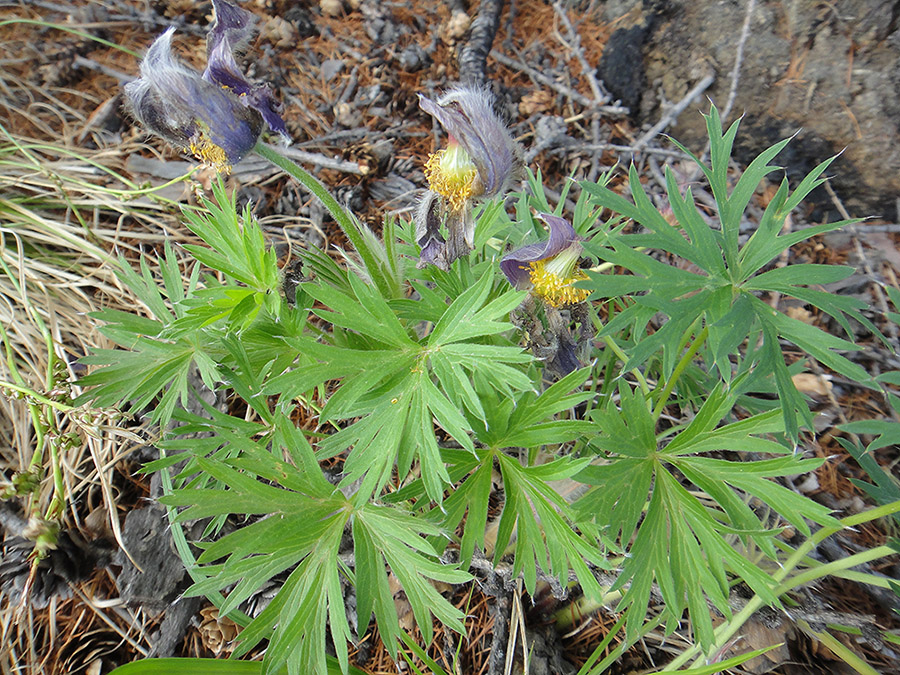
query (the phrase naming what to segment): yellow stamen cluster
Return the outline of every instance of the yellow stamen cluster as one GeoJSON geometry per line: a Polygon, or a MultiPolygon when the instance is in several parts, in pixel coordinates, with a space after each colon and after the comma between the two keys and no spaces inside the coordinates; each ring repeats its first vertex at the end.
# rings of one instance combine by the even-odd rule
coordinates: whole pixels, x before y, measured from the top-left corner
{"type": "Polygon", "coordinates": [[[457,211],[461,210],[469,199],[475,195],[475,186],[477,178],[477,169],[464,149],[455,143],[448,147],[432,154],[425,163],[424,172],[432,190],[449,200],[453,210],[457,211]]]}
{"type": "Polygon", "coordinates": [[[589,278],[579,269],[575,269],[566,276],[561,276],[547,267],[546,261],[541,260],[529,263],[530,275],[530,280],[533,286],[533,293],[544,300],[548,304],[554,307],[562,307],[574,305],[585,301],[590,294],[589,290],[573,287],[574,282],[589,278]]]}
{"type": "Polygon", "coordinates": [[[189,150],[195,157],[205,164],[210,166],[223,173],[230,174],[232,167],[223,148],[213,143],[203,135],[200,136],[190,142],[189,150]]]}

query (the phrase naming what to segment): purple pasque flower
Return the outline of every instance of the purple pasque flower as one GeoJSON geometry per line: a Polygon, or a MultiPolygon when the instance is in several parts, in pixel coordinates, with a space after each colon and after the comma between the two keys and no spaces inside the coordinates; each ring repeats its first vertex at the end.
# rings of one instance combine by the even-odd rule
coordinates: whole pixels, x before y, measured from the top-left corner
{"type": "Polygon", "coordinates": [[[536,216],[549,226],[549,238],[545,241],[527,245],[505,255],[501,260],[500,266],[510,283],[518,289],[531,291],[522,305],[511,313],[511,319],[525,334],[527,344],[536,357],[544,361],[548,370],[561,376],[578,369],[589,356],[596,330],[592,318],[592,311],[587,301],[590,291],[575,287],[576,282],[588,278],[578,265],[583,251],[582,240],[564,217],[539,212],[536,216]]]}
{"type": "Polygon", "coordinates": [[[472,211],[474,199],[490,198],[502,193],[519,173],[522,163],[519,148],[506,126],[494,111],[492,97],[487,90],[471,86],[460,86],[452,89],[436,101],[419,94],[419,106],[439,122],[449,136],[448,146],[432,154],[426,162],[424,171],[430,186],[416,215],[416,239],[422,249],[419,265],[434,264],[446,270],[455,259],[467,254],[473,248],[474,226],[472,211]],[[442,224],[446,224],[448,239],[444,240],[440,230],[442,224]]]}
{"type": "Polygon", "coordinates": [[[216,20],[210,35],[209,50],[212,58],[203,76],[174,58],[171,46],[174,29],[170,28],[154,41],[140,65],[140,78],[125,86],[125,104],[137,120],[172,144],[195,155],[198,159],[226,173],[253,148],[262,132],[264,119],[273,130],[285,133],[284,123],[276,113],[276,105],[265,87],[255,87],[241,77],[231,51],[226,59],[225,51],[230,44],[237,50],[249,37],[250,14],[221,0],[214,0],[216,20]],[[236,74],[240,79],[224,80],[225,73],[236,74]]]}
{"type": "Polygon", "coordinates": [[[419,106],[439,122],[449,136],[448,147],[433,154],[426,164],[426,175],[433,190],[448,199],[454,209],[461,208],[470,199],[476,197],[490,198],[501,193],[518,173],[521,166],[520,151],[508,129],[494,110],[492,97],[488,90],[472,86],[459,86],[450,90],[436,101],[419,94],[419,106]]]}
{"type": "Polygon", "coordinates": [[[510,283],[520,290],[530,289],[532,293],[554,308],[573,306],[584,302],[590,294],[588,290],[574,287],[575,282],[588,278],[578,265],[583,251],[581,240],[570,223],[563,217],[538,212],[537,216],[549,226],[549,238],[545,241],[524,246],[507,254],[501,259],[500,266],[510,283]]]}

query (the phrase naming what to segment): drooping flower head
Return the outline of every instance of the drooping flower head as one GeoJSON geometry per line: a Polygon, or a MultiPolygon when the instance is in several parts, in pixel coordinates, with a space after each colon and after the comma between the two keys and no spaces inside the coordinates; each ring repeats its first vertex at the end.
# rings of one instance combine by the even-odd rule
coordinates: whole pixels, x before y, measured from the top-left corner
{"type": "Polygon", "coordinates": [[[504,256],[501,261],[500,266],[510,283],[520,290],[531,289],[532,293],[552,307],[566,307],[585,302],[590,291],[573,286],[576,282],[588,278],[577,265],[583,250],[580,238],[572,226],[565,218],[545,213],[540,213],[536,215],[549,226],[549,238],[543,242],[527,245],[504,256]]]}
{"type": "Polygon", "coordinates": [[[235,62],[233,49],[237,49],[248,41],[252,15],[221,0],[214,0],[216,19],[208,40],[209,64],[203,75],[185,66],[174,57],[171,45],[174,29],[170,28],[154,41],[140,65],[141,77],[125,86],[126,105],[137,120],[170,143],[194,155],[202,161],[226,172],[254,147],[263,129],[264,120],[273,130],[286,135],[285,125],[277,113],[279,108],[266,86],[250,84],[241,74],[235,62]]]}
{"type": "Polygon", "coordinates": [[[446,198],[454,209],[461,209],[471,198],[482,197],[489,198],[500,194],[518,172],[521,162],[517,146],[507,127],[494,111],[492,97],[487,90],[471,86],[461,86],[452,89],[436,101],[419,94],[419,106],[439,122],[449,136],[448,147],[433,154],[427,162],[425,171],[432,190],[446,198]]]}
{"type": "Polygon", "coordinates": [[[474,199],[493,197],[502,193],[519,173],[522,165],[519,149],[506,126],[494,111],[492,97],[487,90],[471,86],[461,86],[452,89],[436,101],[419,94],[419,106],[439,122],[449,136],[448,146],[432,154],[425,163],[425,174],[430,187],[422,201],[416,217],[416,240],[422,251],[419,265],[434,264],[446,270],[455,259],[467,254],[473,248],[474,224],[472,210],[474,199]],[[445,222],[449,240],[444,240],[439,228],[445,222]]]}

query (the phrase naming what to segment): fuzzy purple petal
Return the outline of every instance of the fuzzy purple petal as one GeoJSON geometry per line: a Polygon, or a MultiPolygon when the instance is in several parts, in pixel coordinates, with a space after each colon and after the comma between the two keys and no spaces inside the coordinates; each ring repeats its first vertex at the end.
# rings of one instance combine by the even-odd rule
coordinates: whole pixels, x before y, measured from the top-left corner
{"type": "Polygon", "coordinates": [[[576,356],[576,346],[568,334],[562,335],[558,335],[559,340],[557,351],[549,361],[547,365],[551,371],[562,377],[582,367],[583,365],[576,356]]]}
{"type": "Polygon", "coordinates": [[[530,263],[551,258],[580,240],[571,224],[565,218],[545,213],[538,213],[537,217],[544,221],[549,227],[549,238],[545,241],[533,244],[529,244],[507,254],[501,259],[500,267],[512,286],[520,289],[528,286],[530,282],[530,263]]]}
{"type": "Polygon", "coordinates": [[[419,101],[421,109],[433,116],[450,136],[454,137],[467,152],[476,166],[486,197],[492,197],[500,193],[518,173],[521,165],[518,149],[507,128],[493,109],[491,96],[485,89],[464,86],[452,89],[435,102],[420,94],[419,101]]]}
{"type": "Polygon", "coordinates": [[[223,0],[212,0],[214,12],[214,23],[208,34],[207,42],[208,56],[220,42],[224,41],[228,43],[229,49],[232,53],[242,53],[249,43],[254,33],[255,16],[250,12],[223,0]]]}
{"type": "Polygon", "coordinates": [[[152,44],[140,66],[141,77],[125,86],[126,103],[136,118],[152,131],[178,147],[185,149],[202,134],[209,141],[223,149],[230,163],[235,164],[255,145],[262,128],[262,121],[259,114],[243,106],[234,95],[213,84],[202,79],[200,75],[177,61],[170,51],[173,29],[169,29],[152,44]]]}
{"type": "Polygon", "coordinates": [[[222,0],[213,0],[215,15],[215,21],[207,37],[207,67],[203,74],[205,80],[221,87],[225,87],[239,96],[244,105],[256,111],[262,116],[269,128],[287,138],[288,134],[284,121],[281,117],[282,105],[275,98],[267,85],[256,85],[247,80],[237,62],[235,57],[245,49],[254,32],[255,16],[249,12],[222,0]]]}
{"type": "Polygon", "coordinates": [[[415,231],[416,243],[421,247],[420,258],[420,266],[423,267],[430,264],[436,264],[439,255],[445,248],[445,241],[440,232],[441,219],[438,212],[439,206],[439,195],[431,191],[427,191],[421,201],[415,215],[415,231]]]}

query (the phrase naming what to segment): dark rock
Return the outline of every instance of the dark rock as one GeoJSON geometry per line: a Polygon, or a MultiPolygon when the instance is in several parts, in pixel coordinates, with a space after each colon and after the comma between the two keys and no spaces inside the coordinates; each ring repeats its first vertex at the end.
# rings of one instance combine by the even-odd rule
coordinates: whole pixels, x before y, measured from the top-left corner
{"type": "Polygon", "coordinates": [[[345,61],[338,59],[329,59],[322,62],[320,69],[321,75],[325,82],[329,82],[346,67],[345,61]]]}
{"type": "Polygon", "coordinates": [[[637,110],[644,87],[645,78],[642,49],[650,28],[646,23],[617,30],[612,34],[604,49],[596,74],[612,95],[633,112],[637,110]]]}
{"type": "Polygon", "coordinates": [[[52,597],[65,598],[71,596],[70,585],[88,578],[95,569],[106,566],[110,561],[113,549],[111,543],[104,539],[88,542],[73,530],[64,530],[59,533],[55,548],[49,550],[44,558],[38,563],[36,572],[32,575],[32,555],[34,551],[34,542],[19,536],[10,535],[4,540],[0,549],[0,594],[6,594],[14,605],[21,602],[23,593],[27,587],[29,591],[28,599],[31,606],[36,609],[46,608],[52,597]]]}
{"type": "Polygon", "coordinates": [[[398,58],[398,61],[402,69],[408,72],[414,72],[419,70],[430,63],[431,59],[421,46],[417,44],[413,44],[402,51],[398,58]]]}
{"type": "Polygon", "coordinates": [[[202,599],[198,597],[179,598],[167,609],[158,630],[152,638],[153,647],[150,656],[163,658],[173,656],[177,648],[182,641],[193,618],[197,613],[202,603],[202,599]]]}
{"type": "Polygon", "coordinates": [[[122,539],[134,562],[122,553],[118,559],[123,568],[117,579],[120,596],[126,604],[146,607],[159,612],[166,608],[182,588],[182,582],[185,572],[181,559],[175,550],[165,509],[156,504],[129,512],[122,530],[122,539]],[[141,569],[136,568],[135,561],[141,569]]]}
{"type": "Polygon", "coordinates": [[[365,20],[364,26],[367,34],[375,43],[385,45],[396,43],[399,37],[399,29],[386,3],[379,2],[372,0],[364,0],[359,8],[365,20]]]}

